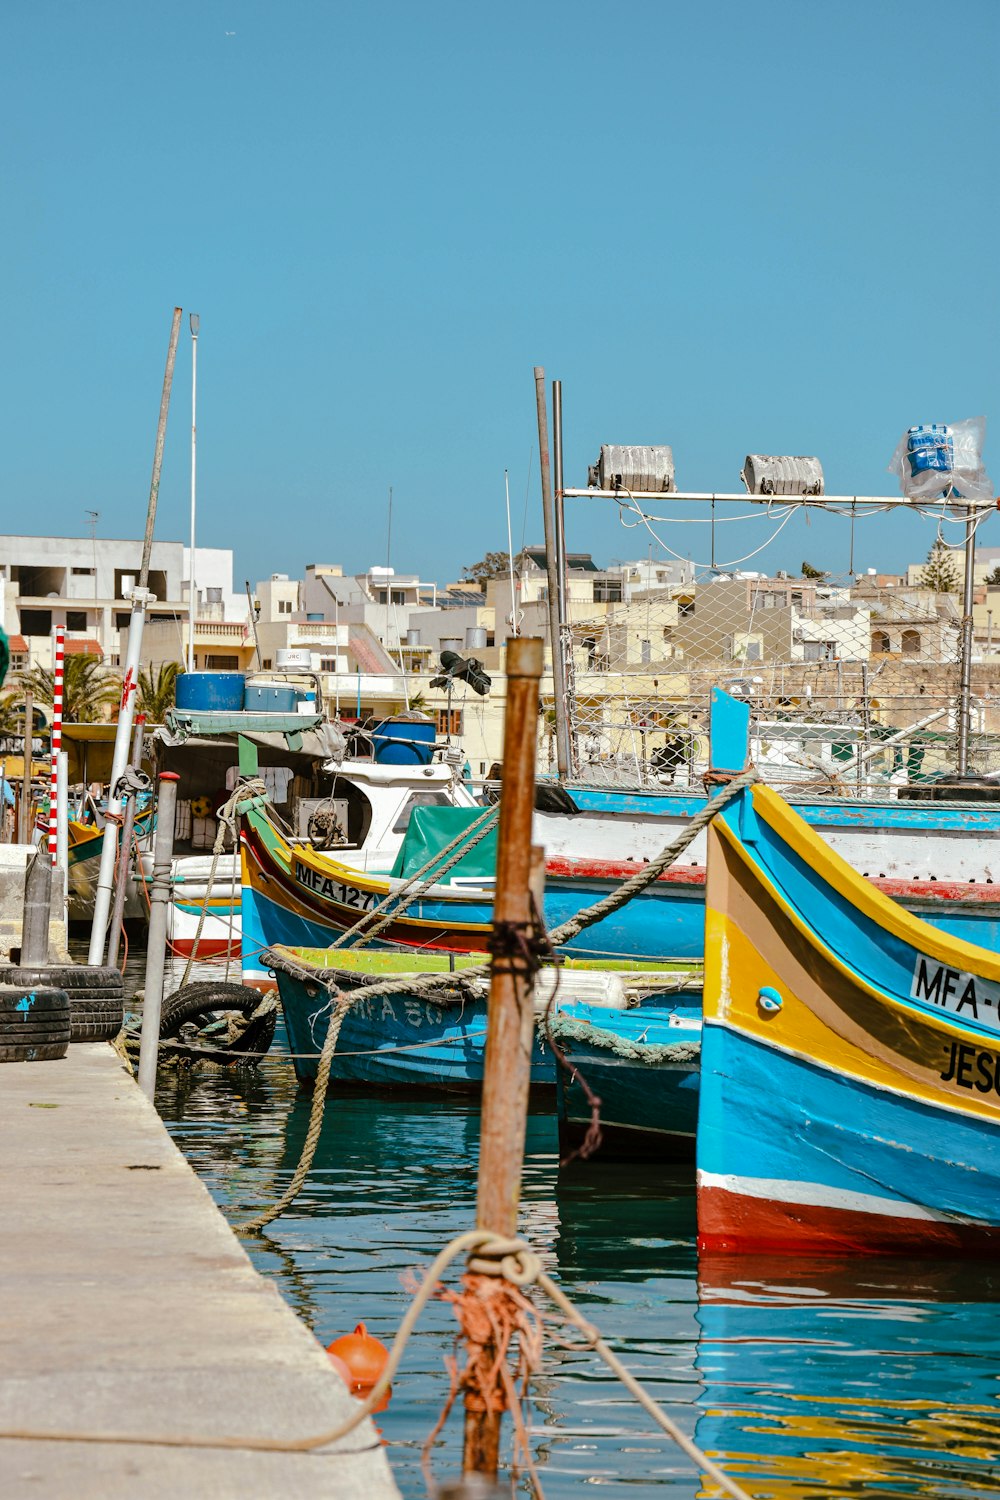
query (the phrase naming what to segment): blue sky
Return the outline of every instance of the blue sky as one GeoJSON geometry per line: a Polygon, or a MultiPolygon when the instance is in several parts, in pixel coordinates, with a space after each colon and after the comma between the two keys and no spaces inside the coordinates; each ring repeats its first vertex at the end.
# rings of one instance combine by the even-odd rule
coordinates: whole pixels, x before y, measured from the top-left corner
{"type": "MultiPolygon", "coordinates": [[[[99,535],[141,535],[172,305],[199,312],[199,541],[236,549],[237,581],[333,560],[354,571],[385,560],[387,486],[394,486],[392,563],[442,582],[506,539],[502,471],[510,469],[515,541],[519,540],[535,426],[532,365],[564,380],[567,482],[581,483],[602,442],[671,442],[681,488],[733,490],[746,451],[819,453],[831,492],[886,492],[886,462],[906,424],[984,414],[994,423],[986,461],[1000,484],[996,179],[1000,7],[995,0],[700,3],[342,3],[338,0],[173,0],[168,4],[36,0],[3,8],[0,31],[4,203],[0,477],[5,531],[85,533],[87,508],[100,510],[99,535]]],[[[185,315],[157,527],[162,539],[187,535],[190,358],[185,315]]],[[[793,522],[762,558],[768,566],[848,566],[848,527],[834,519],[793,522]]],[[[854,564],[891,569],[925,553],[934,528],[888,515],[858,525],[854,564]]],[[[649,536],[621,529],[614,512],[587,501],[568,513],[569,543],[604,560],[646,555],[649,536]]],[[[667,528],[674,550],[708,559],[704,525],[667,528]]],[[[527,541],[542,536],[536,461],[528,490],[527,541]]],[[[729,527],[747,552],[769,533],[758,525],[729,527]]],[[[987,522],[981,541],[1000,546],[1000,522],[987,522]]]]}

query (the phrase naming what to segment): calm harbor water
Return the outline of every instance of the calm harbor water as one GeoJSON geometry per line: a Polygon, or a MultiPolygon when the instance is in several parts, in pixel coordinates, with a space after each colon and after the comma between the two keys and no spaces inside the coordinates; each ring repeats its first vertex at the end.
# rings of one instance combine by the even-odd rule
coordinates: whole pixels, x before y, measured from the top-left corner
{"type": "MultiPolygon", "coordinates": [[[[547,1110],[534,1108],[529,1119],[522,1227],[554,1274],[668,1411],[756,1497],[811,1500],[855,1495],[956,1497],[1000,1494],[1000,1270],[987,1265],[723,1259],[697,1265],[692,1171],[594,1164],[559,1171],[554,1120],[547,1110]]],[[[409,1301],[408,1274],[422,1269],[446,1240],[473,1224],[479,1107],[471,1101],[337,1093],[328,1103],[314,1169],[294,1208],[248,1249],[324,1344],[362,1321],[388,1343],[409,1301]]],[[[611,1495],[709,1496],[699,1477],[590,1353],[550,1341],[528,1418],[535,1458],[548,1500],[565,1500],[587,1483],[611,1495]]],[[[156,1103],[172,1135],[229,1217],[235,1219],[277,1195],[298,1163],[310,1102],[297,1088],[280,1026],[274,1049],[258,1070],[238,1075],[204,1068],[181,1076],[161,1069],[156,1103]]],[[[455,1326],[447,1304],[432,1303],[409,1347],[389,1408],[379,1419],[398,1485],[408,1498],[425,1495],[419,1452],[449,1389],[443,1360],[453,1351],[455,1326]]],[[[446,1479],[460,1468],[461,1418],[456,1412],[434,1453],[435,1476],[446,1479]]]]}

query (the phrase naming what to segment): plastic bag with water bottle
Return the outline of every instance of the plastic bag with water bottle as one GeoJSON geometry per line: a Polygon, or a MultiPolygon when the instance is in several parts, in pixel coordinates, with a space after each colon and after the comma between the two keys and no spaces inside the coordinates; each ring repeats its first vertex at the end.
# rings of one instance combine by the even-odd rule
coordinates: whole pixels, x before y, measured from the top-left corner
{"type": "Polygon", "coordinates": [[[903,496],[915,500],[961,499],[977,503],[993,500],[993,487],[982,460],[986,423],[984,416],[953,423],[918,424],[908,428],[898,443],[889,465],[889,471],[897,476],[903,496]]]}

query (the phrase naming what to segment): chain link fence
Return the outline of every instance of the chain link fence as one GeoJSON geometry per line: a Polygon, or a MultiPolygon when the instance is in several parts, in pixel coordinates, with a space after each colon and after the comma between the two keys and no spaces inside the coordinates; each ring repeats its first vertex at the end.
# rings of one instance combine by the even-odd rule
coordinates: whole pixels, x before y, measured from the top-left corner
{"type": "MultiPolygon", "coordinates": [[[[671,565],[686,580],[657,587],[654,566],[622,566],[619,590],[609,569],[591,607],[571,585],[565,640],[575,778],[584,782],[621,786],[699,786],[709,763],[708,734],[710,690],[717,684],[751,704],[752,760],[770,782],[834,795],[895,796],[901,786],[937,778],[956,764],[962,633],[962,550],[940,541],[940,523],[928,516],[925,562],[902,575],[835,574],[804,566],[805,576],[766,572],[768,547],[758,549],[753,573],[671,565]]],[[[969,770],[1000,774],[1000,587],[993,594],[984,568],[974,593],[969,770]]],[[[554,714],[551,701],[545,706],[543,758],[555,759],[554,714]]]]}

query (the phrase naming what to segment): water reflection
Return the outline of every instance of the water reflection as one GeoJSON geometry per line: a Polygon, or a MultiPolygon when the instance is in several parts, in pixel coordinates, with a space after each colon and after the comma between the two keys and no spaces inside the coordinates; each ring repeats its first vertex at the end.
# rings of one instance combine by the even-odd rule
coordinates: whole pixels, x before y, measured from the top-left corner
{"type": "MultiPolygon", "coordinates": [[[[553,1273],[675,1419],[759,1497],[810,1500],[856,1495],[953,1497],[999,1494],[997,1396],[1000,1385],[1000,1274],[986,1267],[712,1259],[697,1266],[691,1169],[577,1163],[560,1174],[555,1122],[546,1109],[533,1108],[528,1124],[522,1226],[553,1273]]],[[[390,1340],[409,1302],[408,1277],[426,1265],[444,1242],[474,1222],[479,1110],[469,1099],[419,1099],[337,1091],[327,1105],[313,1172],[291,1212],[247,1248],[325,1344],[363,1319],[377,1336],[390,1340]]],[[[615,1494],[693,1497],[714,1494],[589,1352],[552,1339],[528,1419],[548,1500],[571,1500],[585,1483],[615,1494]]],[[[280,1027],[275,1051],[256,1072],[161,1070],[156,1101],[176,1140],[232,1219],[256,1209],[282,1191],[300,1157],[310,1102],[296,1087],[280,1027]]],[[[407,1497],[425,1495],[418,1454],[448,1391],[443,1358],[453,1350],[455,1327],[449,1306],[433,1302],[419,1325],[382,1424],[397,1481],[407,1497]]],[[[455,1417],[434,1459],[440,1477],[460,1468],[461,1420],[455,1417]]]]}
{"type": "Polygon", "coordinates": [[[700,1277],[698,1370],[705,1384],[696,1439],[710,1453],[725,1454],[749,1492],[791,1499],[864,1494],[949,1497],[999,1493],[1000,1424],[997,1402],[1000,1367],[1000,1277],[994,1267],[963,1263],[710,1257],[703,1260],[700,1277]]]}

